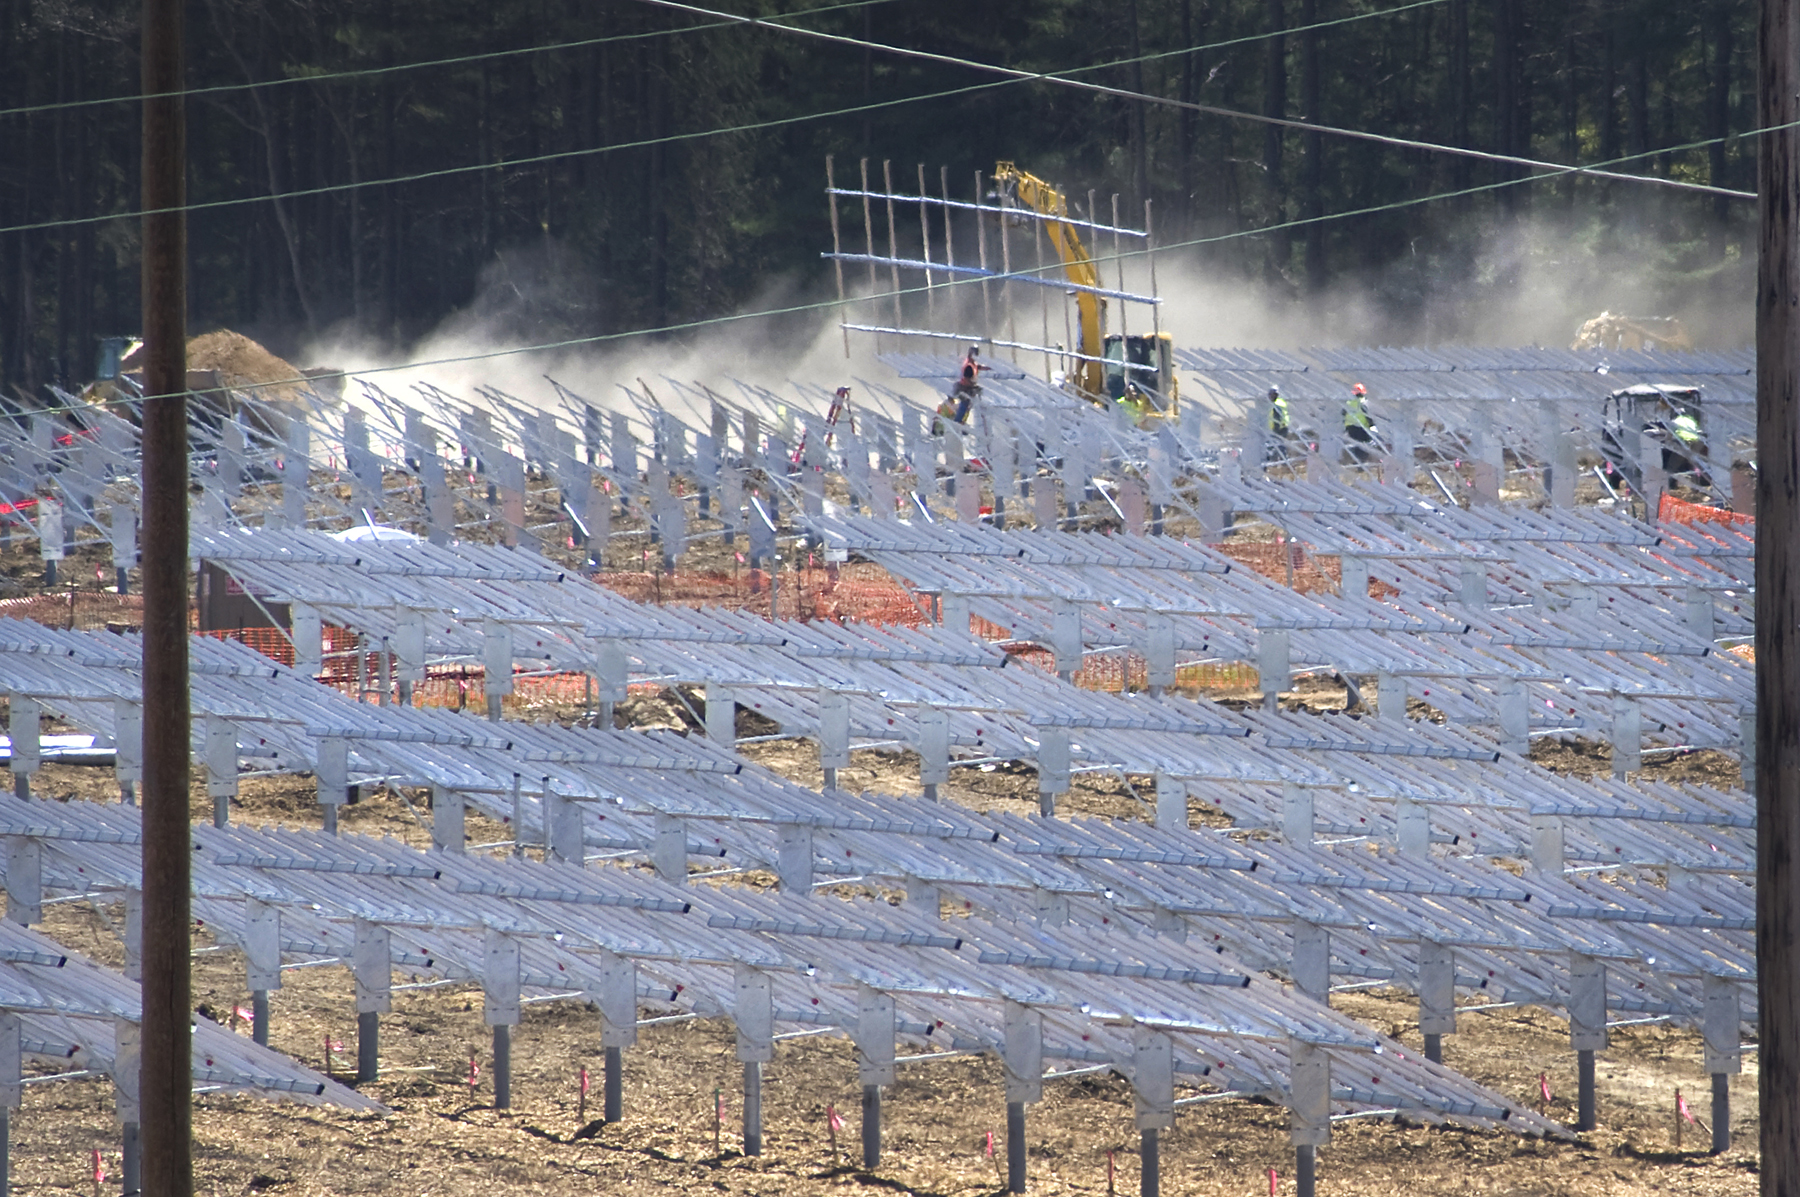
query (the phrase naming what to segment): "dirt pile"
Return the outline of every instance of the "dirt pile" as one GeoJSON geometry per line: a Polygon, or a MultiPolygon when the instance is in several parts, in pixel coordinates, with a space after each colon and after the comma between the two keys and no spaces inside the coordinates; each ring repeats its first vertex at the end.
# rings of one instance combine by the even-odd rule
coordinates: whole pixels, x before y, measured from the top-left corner
{"type": "MultiPolygon", "coordinates": [[[[187,364],[190,372],[208,371],[214,373],[221,385],[238,390],[250,390],[260,399],[267,401],[292,401],[298,399],[303,386],[303,372],[255,341],[231,330],[222,329],[191,338],[187,346],[187,364]]],[[[141,370],[144,364],[144,351],[140,345],[120,363],[123,373],[141,370]]]]}

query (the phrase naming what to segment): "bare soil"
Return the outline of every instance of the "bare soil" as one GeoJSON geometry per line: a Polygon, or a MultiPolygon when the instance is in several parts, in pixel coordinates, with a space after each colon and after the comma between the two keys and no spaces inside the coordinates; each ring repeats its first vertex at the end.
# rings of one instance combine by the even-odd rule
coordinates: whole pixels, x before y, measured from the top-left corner
{"type": "MultiPolygon", "coordinates": [[[[470,1197],[497,1192],[802,1194],[876,1188],[928,1196],[999,1193],[1004,1151],[1004,1093],[997,1061],[975,1056],[911,1067],[885,1096],[883,1160],[873,1174],[861,1170],[855,1056],[847,1040],[818,1036],[785,1043],[765,1072],[765,1155],[742,1156],[740,1075],[730,1023],[720,1019],[649,1027],[626,1057],[624,1123],[598,1122],[602,1064],[598,1017],[580,1003],[532,1004],[514,1035],[514,1109],[492,1109],[490,1045],[478,990],[445,987],[396,993],[394,1013],[383,1018],[383,1078],[363,1088],[394,1111],[379,1118],[233,1097],[196,1099],[196,1190],[199,1194],[404,1192],[422,1197],[470,1197]],[[834,1157],[826,1122],[828,1106],[845,1116],[834,1157]],[[582,1108],[579,1069],[591,1073],[592,1099],[582,1108]],[[725,1111],[715,1141],[715,1092],[725,1111]]],[[[1601,1128],[1570,1143],[1367,1120],[1340,1122],[1319,1158],[1322,1192],[1381,1194],[1750,1194],[1756,1190],[1755,1073],[1733,1079],[1735,1149],[1718,1158],[1705,1155],[1706,1132],[1689,1124],[1681,1150],[1674,1145],[1675,1090],[1683,1090],[1701,1119],[1711,1116],[1697,1034],[1652,1026],[1619,1029],[1601,1061],[1601,1128]]],[[[1128,1192],[1138,1184],[1130,1089],[1120,1077],[1095,1075],[1052,1084],[1029,1116],[1030,1190],[1038,1194],[1128,1192]]],[[[1187,1106],[1161,1148],[1165,1192],[1242,1196],[1266,1192],[1271,1167],[1286,1187],[1293,1164],[1282,1109],[1236,1100],[1187,1106]]],[[[101,1150],[116,1177],[118,1132],[106,1082],[63,1081],[27,1087],[25,1108],[13,1118],[13,1180],[30,1192],[93,1191],[91,1151],[101,1150]]],[[[1551,1087],[1550,1114],[1571,1121],[1576,1067],[1564,1023],[1538,1010],[1467,1013],[1445,1047],[1449,1064],[1516,1098],[1538,1103],[1540,1073],[1551,1087]]],[[[272,998],[272,1045],[318,1068],[329,1036],[340,1076],[353,1052],[356,1021],[348,971],[326,967],[290,971],[272,998]]],[[[1036,774],[1015,764],[955,771],[944,797],[983,810],[1036,810],[1036,774]]],[[[232,818],[246,824],[318,825],[310,778],[246,779],[232,818]]],[[[376,790],[342,812],[345,829],[429,843],[423,797],[376,790]]],[[[1149,779],[1080,774],[1064,810],[1120,818],[1149,817],[1149,779]]],[[[227,950],[195,955],[193,1002],[221,1020],[249,1002],[240,957],[227,950]]],[[[47,929],[70,947],[116,964],[123,953],[106,920],[90,906],[51,905],[47,929]]],[[[1338,1007],[1403,1041],[1418,1044],[1415,1002],[1396,991],[1367,991],[1335,997],[1338,1007]]],[[[915,792],[917,758],[908,752],[856,752],[844,783],[882,792],[915,792]]],[[[37,796],[54,800],[113,800],[110,770],[51,766],[37,776],[37,796]]],[[[820,784],[816,749],[801,741],[748,745],[754,758],[804,783],[820,784]]],[[[687,727],[693,720],[668,691],[622,704],[620,723],[687,727]]],[[[1590,745],[1541,745],[1546,765],[1607,767],[1590,745]]],[[[1312,710],[1334,708],[1324,680],[1294,698],[1312,710]]],[[[506,834],[470,817],[475,842],[506,834]]],[[[196,820],[211,816],[199,785],[191,803],[196,820]]],[[[768,730],[743,711],[741,735],[768,730]]],[[[197,928],[195,948],[212,946],[197,928]]]]}

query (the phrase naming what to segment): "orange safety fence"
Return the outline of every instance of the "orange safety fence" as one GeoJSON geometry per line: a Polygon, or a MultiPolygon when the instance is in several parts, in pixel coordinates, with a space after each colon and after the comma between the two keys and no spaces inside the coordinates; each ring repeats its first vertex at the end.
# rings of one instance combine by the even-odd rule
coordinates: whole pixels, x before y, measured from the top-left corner
{"type": "MultiPolygon", "coordinates": [[[[143,600],[141,595],[120,595],[106,591],[73,589],[65,592],[54,592],[0,600],[0,617],[31,620],[52,627],[74,630],[102,630],[110,627],[136,629],[142,625],[143,600]]],[[[190,610],[190,626],[196,614],[190,610]]]]}
{"type": "Polygon", "coordinates": [[[1335,591],[1339,583],[1338,560],[1334,557],[1319,557],[1309,554],[1303,545],[1290,540],[1282,542],[1231,540],[1209,546],[1241,565],[1304,594],[1335,591]]]}
{"type": "MultiPolygon", "coordinates": [[[[357,634],[345,628],[327,625],[322,630],[322,667],[315,679],[362,701],[375,702],[380,695],[386,666],[381,653],[362,650],[357,634]]],[[[420,707],[485,710],[485,672],[481,666],[463,665],[427,666],[425,679],[412,686],[412,705],[420,707]]],[[[576,672],[530,673],[515,673],[512,693],[503,698],[503,709],[522,710],[552,706],[579,706],[592,701],[592,684],[589,676],[576,672]]],[[[292,668],[295,650],[285,629],[264,628],[210,630],[202,635],[241,641],[277,662],[292,668]]],[[[398,684],[391,672],[386,677],[389,702],[398,702],[398,684]]],[[[631,691],[653,691],[661,688],[655,684],[631,686],[631,691]]]]}
{"type": "Polygon", "coordinates": [[[1688,525],[1707,523],[1725,524],[1739,527],[1754,528],[1755,521],[1753,516],[1680,499],[1671,494],[1663,493],[1658,506],[1658,522],[1688,525]]]}
{"type": "MultiPolygon", "coordinates": [[[[813,567],[781,571],[777,579],[776,600],[780,617],[919,626],[929,621],[915,594],[873,563],[852,563],[837,567],[813,567]]],[[[767,571],[746,569],[732,573],[685,571],[671,573],[605,572],[593,575],[596,582],[639,603],[690,607],[717,606],[770,615],[770,576],[767,571]]]]}

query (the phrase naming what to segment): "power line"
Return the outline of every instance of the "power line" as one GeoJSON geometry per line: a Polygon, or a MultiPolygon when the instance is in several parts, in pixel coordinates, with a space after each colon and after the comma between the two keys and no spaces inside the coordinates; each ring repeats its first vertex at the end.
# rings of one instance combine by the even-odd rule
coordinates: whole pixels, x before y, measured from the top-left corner
{"type": "MultiPolygon", "coordinates": [[[[867,112],[910,103],[946,98],[1008,86],[1012,80],[999,80],[898,99],[872,102],[835,110],[777,118],[734,126],[695,131],[575,150],[557,151],[521,158],[441,168],[408,175],[187,204],[182,211],[193,212],[337,193],[368,187],[406,184],[497,169],[522,167],[653,146],[763,130],[867,112]]],[[[153,213],[154,209],[43,221],[0,228],[0,235],[133,219],[153,213]]]]}
{"type": "MultiPolygon", "coordinates": [[[[918,50],[783,24],[773,18],[742,17],[712,10],[678,0],[639,0],[647,4],[777,30],[835,44],[996,74],[1021,82],[1041,82],[1109,96],[1312,133],[1362,140],[1397,148],[1463,156],[1483,161],[1565,173],[1573,171],[1592,177],[1649,184],[1735,198],[1754,199],[1756,194],[1655,176],[1626,174],[1544,161],[1240,111],[1153,95],[1070,78],[1071,74],[1143,61],[1150,56],[1141,56],[1058,73],[1032,72],[929,51],[918,50]]],[[[1681,147],[1663,147],[1658,153],[1673,152],[1681,147]]]]}
{"type": "MultiPolygon", "coordinates": [[[[540,53],[548,53],[733,26],[735,21],[715,20],[683,27],[612,35],[401,64],[187,89],[179,94],[188,98],[292,85],[326,83],[433,68],[453,66],[540,53]]],[[[0,109],[0,118],[139,102],[164,96],[133,94],[0,109]]],[[[845,0],[841,2],[777,15],[773,19],[793,19],[831,12],[895,2],[895,0],[845,0]]]]}
{"type": "MultiPolygon", "coordinates": [[[[634,329],[488,351],[412,361],[346,372],[328,377],[348,378],[464,364],[532,353],[551,352],[609,344],[641,337],[695,332],[744,321],[825,311],[854,303],[873,303],[955,287],[1006,281],[1006,275],[952,280],[927,286],[903,287],[867,294],[852,300],[832,299],[748,312],[739,312],[654,327],[634,329]]],[[[1126,258],[1265,235],[1277,231],[1371,215],[1553,179],[1557,173],[1501,181],[1249,229],[1122,252],[1115,257],[1126,258]]],[[[124,397],[100,402],[32,408],[33,415],[79,412],[94,407],[127,405],[140,400],[124,397]]],[[[319,376],[303,376],[231,388],[235,390],[259,390],[291,385],[312,385],[319,376]]],[[[1800,120],[1736,135],[1750,138],[1800,126],[1800,120]]],[[[1597,165],[1618,165],[1666,151],[1656,150],[1610,159],[1597,165]]],[[[1702,148],[1722,139],[1707,139],[1667,149],[1684,150],[1702,148]]],[[[1560,174],[1579,174],[1582,168],[1561,167],[1560,174]]],[[[1015,277],[1039,272],[1035,269],[1014,271],[1015,277]]]]}
{"type": "MultiPolygon", "coordinates": [[[[831,35],[817,35],[906,55],[921,55],[1007,76],[997,81],[866,103],[833,110],[574,150],[557,151],[488,163],[445,167],[402,176],[364,180],[190,204],[186,211],[200,211],[345,192],[361,188],[413,183],[495,169],[518,168],[664,144],[757,131],[964,95],[1016,83],[1040,81],[1064,84],[1087,90],[1220,116],[1380,142],[1397,147],[1454,154],[1554,171],[1568,171],[1567,165],[1489,154],[1484,152],[1264,116],[1076,81],[1065,75],[1235,44],[1249,39],[1241,38],[1180,51],[1167,51],[1054,73],[1025,72],[831,35]]],[[[127,211],[84,217],[61,218],[1,227],[0,235],[78,226],[141,217],[145,211],[127,211]]],[[[1590,175],[1752,199],[1750,194],[1650,176],[1608,173],[1590,168],[1577,168],[1590,175]]],[[[720,24],[752,24],[813,37],[814,32],[772,23],[772,19],[739,17],[662,0],[646,0],[720,17],[720,24]]],[[[1397,7],[1283,31],[1296,32],[1401,12],[1440,3],[1444,0],[1419,0],[1397,7]]]]}
{"type": "MultiPolygon", "coordinates": [[[[903,296],[923,294],[929,288],[917,286],[872,293],[852,301],[828,300],[745,313],[735,313],[659,327],[603,334],[536,345],[405,363],[353,372],[357,375],[393,372],[459,364],[533,352],[549,352],[642,337],[696,331],[738,321],[800,314],[837,308],[848,302],[877,302],[903,296]]],[[[1557,178],[1557,173],[1496,182],[1288,222],[1124,252],[1118,257],[1132,257],[1262,235],[1281,230],[1375,214],[1557,178]]],[[[1605,166],[1622,164],[1662,152],[1701,148],[1725,139],[1714,138],[1659,150],[1623,156],[1597,164],[1605,166]]],[[[1800,125],[1800,121],[1744,133],[1742,137],[1757,137],[1800,125]]],[[[935,287],[979,285],[981,278],[936,283],[935,287]]],[[[1562,174],[1581,173],[1582,167],[1552,168],[1562,174]]],[[[984,279],[988,282],[1005,281],[1003,277],[984,279]]]]}
{"type": "MultiPolygon", "coordinates": [[[[489,163],[447,167],[406,175],[187,204],[183,211],[193,212],[346,192],[362,188],[406,184],[497,169],[526,167],[621,151],[788,126],[976,93],[1025,82],[1068,83],[1087,90],[1225,117],[1376,142],[1394,147],[1444,153],[1529,167],[1556,175],[1574,173],[1593,178],[1656,185],[1741,199],[1754,199],[1756,194],[1652,176],[1606,171],[1601,163],[1578,166],[1508,156],[1219,108],[1068,80],[1058,76],[973,64],[978,69],[1005,74],[1005,79],[825,111],[574,150],[558,151],[489,163]]],[[[137,218],[152,213],[146,209],[83,217],[63,218],[0,227],[0,235],[88,225],[137,218]]],[[[1621,163],[1758,135],[1754,132],[1708,139],[1613,160],[1621,163]]],[[[667,3],[671,0],[645,0],[650,3],[667,3]]]]}

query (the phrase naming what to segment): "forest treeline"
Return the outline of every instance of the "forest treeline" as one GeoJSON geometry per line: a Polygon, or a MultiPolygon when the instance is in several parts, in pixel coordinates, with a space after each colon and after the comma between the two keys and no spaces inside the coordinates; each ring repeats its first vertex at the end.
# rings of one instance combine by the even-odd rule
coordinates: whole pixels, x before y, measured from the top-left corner
{"type": "MultiPolygon", "coordinates": [[[[287,352],[335,328],[401,344],[478,301],[499,334],[537,341],[664,326],[732,311],[779,277],[816,287],[826,276],[825,155],[849,178],[858,158],[891,159],[906,185],[944,165],[965,199],[974,173],[1005,157],[1084,195],[1119,193],[1131,213],[1153,198],[1160,241],[1187,242],[1525,177],[1523,168],[1290,130],[1036,82],[1004,83],[965,68],[735,25],[630,0],[189,0],[188,76],[192,88],[284,83],[196,94],[189,102],[190,202],[190,218],[192,326],[240,328],[287,352]]],[[[782,15],[810,29],[1035,71],[1059,71],[1125,91],[1568,163],[1649,153],[1624,170],[1746,189],[1754,186],[1754,114],[1754,6],[1742,0],[826,0],[715,0],[738,14],[782,15]]],[[[126,0],[0,0],[0,230],[0,302],[0,393],[91,377],[97,339],[138,329],[138,227],[127,214],[138,208],[138,105],[76,103],[129,95],[137,87],[137,4],[126,0]]],[[[1392,304],[1428,303],[1406,272],[1466,267],[1480,231],[1529,211],[1580,210],[1602,236],[1624,236],[1607,215],[1631,205],[1631,228],[1673,271],[1697,274],[1745,247],[1753,204],[1674,192],[1644,206],[1644,185],[1561,178],[1211,243],[1209,261],[1303,299],[1351,277],[1385,280],[1392,304]]]]}

